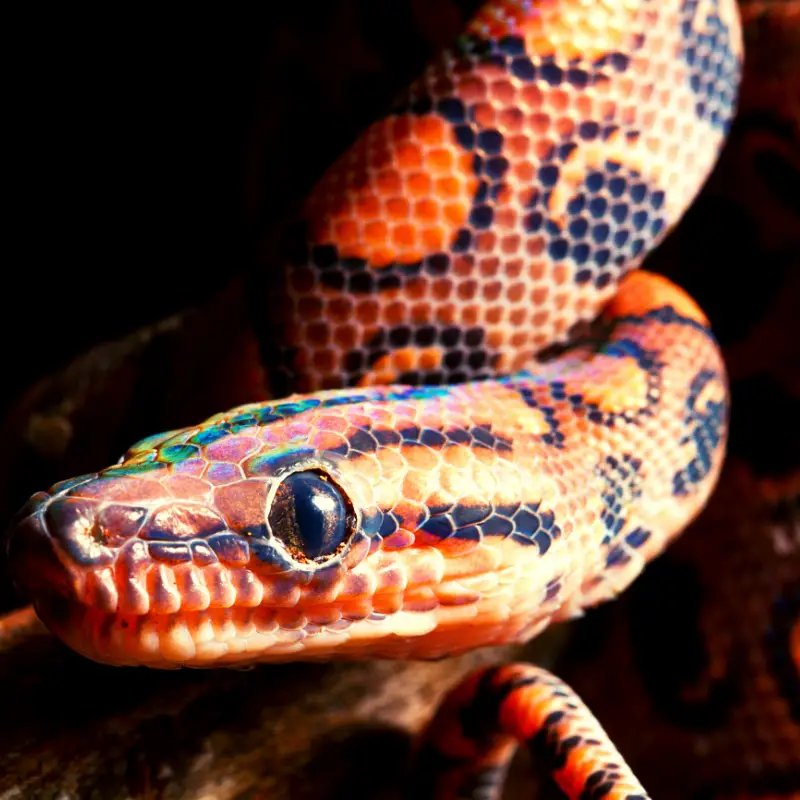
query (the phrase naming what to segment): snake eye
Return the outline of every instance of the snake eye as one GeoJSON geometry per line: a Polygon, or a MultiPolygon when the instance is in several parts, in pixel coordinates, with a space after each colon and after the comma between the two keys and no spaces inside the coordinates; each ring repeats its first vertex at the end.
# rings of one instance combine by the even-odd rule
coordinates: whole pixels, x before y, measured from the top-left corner
{"type": "Polygon", "coordinates": [[[342,550],[355,530],[356,517],[351,505],[343,492],[326,473],[314,470],[292,473],[279,486],[273,500],[268,519],[273,535],[280,539],[295,559],[301,561],[324,561],[342,550]]]}

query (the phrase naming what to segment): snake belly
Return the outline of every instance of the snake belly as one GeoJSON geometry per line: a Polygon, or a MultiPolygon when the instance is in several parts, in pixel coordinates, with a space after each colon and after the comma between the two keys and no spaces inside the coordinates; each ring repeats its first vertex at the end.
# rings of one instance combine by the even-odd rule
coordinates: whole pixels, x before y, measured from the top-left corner
{"type": "Polygon", "coordinates": [[[725,369],[705,316],[692,300],[664,278],[634,269],[684,211],[713,166],[733,111],[742,51],[738,18],[732,1],[487,2],[458,41],[319,181],[287,248],[284,291],[272,317],[283,338],[273,352],[273,386],[301,391],[282,400],[232,409],[199,425],[148,438],[131,448],[118,465],[37,492],[18,516],[7,542],[12,573],[48,626],[74,649],[100,662],[158,667],[238,665],[261,661],[381,657],[432,658],[493,644],[528,640],[547,625],[618,594],[702,508],[717,479],[725,447],[728,408],[725,369]],[[603,310],[597,325],[549,359],[533,356],[603,310]]]}

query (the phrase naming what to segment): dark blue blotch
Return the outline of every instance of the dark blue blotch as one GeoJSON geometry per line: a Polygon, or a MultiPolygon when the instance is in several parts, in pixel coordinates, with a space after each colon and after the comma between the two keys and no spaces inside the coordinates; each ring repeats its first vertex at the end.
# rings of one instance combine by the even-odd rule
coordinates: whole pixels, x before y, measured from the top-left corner
{"type": "Polygon", "coordinates": [[[531,212],[525,216],[523,222],[526,232],[531,233],[535,233],[539,231],[543,223],[543,214],[537,211],[535,212],[531,212]]]}
{"type": "Polygon", "coordinates": [[[469,229],[460,229],[457,234],[455,240],[451,246],[451,250],[456,253],[464,253],[471,247],[472,241],[472,235],[469,229]]]}
{"type": "Polygon", "coordinates": [[[376,451],[379,445],[369,430],[361,429],[354,432],[347,437],[351,449],[358,453],[372,453],[376,451]]]}
{"type": "Polygon", "coordinates": [[[527,508],[523,507],[515,515],[513,519],[515,524],[516,532],[528,537],[533,536],[539,530],[541,523],[538,515],[535,510],[531,510],[527,508]]]}
{"type": "Polygon", "coordinates": [[[470,504],[462,503],[456,505],[451,512],[455,526],[460,529],[480,523],[486,520],[491,512],[490,506],[480,503],[470,504]]]}
{"type": "Polygon", "coordinates": [[[539,76],[552,86],[556,86],[560,84],[564,81],[564,71],[549,58],[544,60],[539,69],[539,76]]]}
{"type": "Polygon", "coordinates": [[[557,165],[550,164],[540,167],[538,174],[539,179],[543,187],[548,188],[552,188],[557,184],[560,174],[560,170],[557,165]]]}
{"type": "Polygon", "coordinates": [[[695,376],[690,385],[683,422],[687,432],[681,440],[681,445],[690,443],[694,446],[695,454],[687,464],[673,476],[673,493],[678,496],[685,496],[709,474],[715,454],[721,445],[727,417],[727,403],[723,400],[709,400],[703,410],[697,407],[698,398],[708,384],[713,381],[721,382],[720,376],[713,370],[703,369],[695,376]]]}
{"type": "Polygon", "coordinates": [[[426,429],[422,431],[420,438],[420,443],[433,448],[441,448],[447,441],[445,436],[441,431],[434,429],[426,429]]]}
{"type": "Polygon", "coordinates": [[[525,41],[522,37],[516,36],[504,36],[498,40],[496,44],[498,49],[504,53],[512,56],[525,55],[526,51],[525,41]]]}
{"type": "Polygon", "coordinates": [[[495,514],[481,524],[480,528],[484,536],[494,536],[504,538],[508,536],[512,533],[514,526],[509,518],[495,514]]]}
{"type": "Polygon", "coordinates": [[[552,259],[558,261],[565,258],[569,250],[569,242],[565,239],[557,239],[548,244],[548,253],[552,259]]]}
{"type": "Polygon", "coordinates": [[[619,544],[612,547],[608,552],[606,559],[606,567],[608,568],[627,564],[631,561],[631,557],[623,545],[619,544]]]}
{"type": "Polygon", "coordinates": [[[641,460],[626,452],[620,459],[609,455],[595,468],[595,473],[602,481],[600,497],[602,503],[601,518],[606,530],[603,540],[604,545],[608,543],[619,534],[626,523],[631,503],[641,497],[641,478],[640,474],[641,460]]]}
{"type": "Polygon", "coordinates": [[[492,207],[487,205],[482,205],[471,208],[469,219],[470,224],[475,228],[479,230],[485,230],[491,227],[493,220],[494,211],[492,207]]]}
{"type": "Polygon", "coordinates": [[[449,97],[441,100],[436,104],[437,111],[444,119],[453,124],[463,122],[466,118],[466,111],[463,103],[460,99],[453,97],[449,97]]]}
{"type": "Polygon", "coordinates": [[[556,598],[561,590],[562,586],[560,578],[551,580],[547,585],[546,588],[545,602],[550,601],[556,598]]]}
{"type": "Polygon", "coordinates": [[[458,143],[462,148],[468,151],[472,150],[475,145],[475,133],[472,127],[467,124],[455,126],[455,136],[458,143]]]}
{"type": "Polygon", "coordinates": [[[571,256],[575,263],[579,265],[585,264],[589,257],[591,251],[590,246],[586,243],[581,243],[574,246],[571,250],[571,256]]]}
{"type": "Polygon", "coordinates": [[[493,433],[490,424],[475,426],[469,429],[469,433],[472,439],[472,447],[482,447],[498,451],[511,451],[513,447],[513,443],[509,438],[493,433]]]}
{"type": "Polygon", "coordinates": [[[503,136],[499,131],[491,129],[480,131],[477,138],[477,144],[478,148],[484,151],[488,155],[498,155],[502,152],[503,142],[503,136]]]}
{"type": "Polygon", "coordinates": [[[696,97],[695,114],[714,128],[726,133],[735,108],[742,63],[735,53],[731,31],[716,11],[716,2],[713,12],[693,23],[700,5],[699,0],[685,0],[681,10],[682,20],[681,25],[682,41],[679,54],[686,66],[688,85],[696,97]]]}
{"type": "Polygon", "coordinates": [[[410,443],[418,443],[422,434],[422,429],[418,426],[412,425],[399,429],[403,444],[410,443]]]}
{"type": "Polygon", "coordinates": [[[383,447],[386,446],[398,445],[402,442],[402,437],[398,430],[390,429],[373,430],[372,435],[379,446],[383,447]]]}
{"type": "Polygon", "coordinates": [[[664,366],[658,358],[658,353],[644,348],[636,340],[625,338],[620,338],[601,347],[599,350],[602,354],[610,357],[622,359],[631,357],[635,359],[640,368],[647,371],[664,366]]]}
{"type": "Polygon", "coordinates": [[[392,512],[383,513],[383,516],[380,527],[378,531],[381,537],[385,538],[396,532],[400,526],[399,522],[392,512]]]}
{"type": "MultiPolygon", "coordinates": [[[[531,379],[526,375],[502,379],[502,382],[516,390],[527,405],[532,408],[537,408],[542,413],[549,428],[548,432],[542,435],[541,439],[544,443],[560,449],[564,448],[565,437],[559,427],[554,406],[540,403],[534,395],[534,388],[531,384],[531,379]]],[[[563,384],[554,383],[550,386],[554,399],[559,399],[557,393],[559,384],[563,389],[563,384]]]]}
{"type": "Polygon", "coordinates": [[[455,532],[453,520],[445,514],[431,516],[420,525],[420,530],[444,540],[455,532]]]}
{"type": "Polygon", "coordinates": [[[534,545],[538,547],[540,555],[544,555],[549,549],[553,541],[561,536],[561,530],[555,522],[555,514],[549,510],[541,511],[539,502],[523,504],[512,516],[513,529],[511,533],[511,538],[524,545],[534,545]]]}
{"type": "Polygon", "coordinates": [[[651,532],[641,527],[637,527],[625,535],[625,543],[632,548],[637,549],[642,546],[645,542],[649,540],[652,534],[651,532]]]}
{"type": "MultiPolygon", "coordinates": [[[[495,156],[487,160],[484,169],[485,175],[493,181],[499,181],[505,174],[509,167],[509,162],[504,156],[495,156]]],[[[503,187],[498,184],[494,184],[491,190],[492,199],[496,200],[500,192],[503,187]]]]}

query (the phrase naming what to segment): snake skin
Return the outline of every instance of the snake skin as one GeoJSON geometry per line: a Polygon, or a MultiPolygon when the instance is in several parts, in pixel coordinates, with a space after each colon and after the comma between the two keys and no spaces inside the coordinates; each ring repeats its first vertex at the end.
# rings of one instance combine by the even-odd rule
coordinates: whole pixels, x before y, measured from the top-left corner
{"type": "MultiPolygon", "coordinates": [[[[273,340],[266,346],[277,392],[315,392],[232,410],[201,425],[141,441],[115,467],[57,485],[31,498],[8,541],[12,567],[47,624],[75,649],[102,662],[170,667],[316,658],[439,657],[484,645],[527,640],[552,621],[568,618],[620,592],[699,513],[718,479],[727,433],[727,380],[719,351],[701,310],[668,280],[634,269],[680,217],[711,170],[733,114],[741,60],[739,20],[732,2],[562,1],[541,3],[497,2],[484,5],[455,49],[443,55],[384,119],[374,124],[319,182],[298,225],[289,232],[283,289],[272,298],[273,340]],[[298,525],[293,474],[313,475],[338,521],[329,540],[311,542],[298,525]],[[569,337],[572,342],[536,359],[535,352],[569,337]]],[[[577,762],[556,778],[569,796],[645,797],[644,791],[584,708],[555,738],[562,743],[583,726],[595,732],[572,752],[577,762]]],[[[513,736],[525,740],[551,729],[551,723],[522,724],[530,710],[544,708],[510,667],[513,736]]],[[[557,679],[536,673],[561,699],[563,712],[571,695],[557,679]]],[[[485,794],[495,783],[472,786],[485,794]]]]}

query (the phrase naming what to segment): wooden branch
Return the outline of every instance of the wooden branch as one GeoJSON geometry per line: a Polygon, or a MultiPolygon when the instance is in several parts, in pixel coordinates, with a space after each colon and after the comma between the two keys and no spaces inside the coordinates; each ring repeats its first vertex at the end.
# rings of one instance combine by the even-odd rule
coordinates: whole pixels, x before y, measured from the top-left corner
{"type": "MultiPolygon", "coordinates": [[[[119,798],[281,798],[399,797],[414,737],[429,718],[444,692],[470,670],[484,664],[519,656],[519,649],[503,648],[435,662],[373,662],[346,664],[295,664],[259,667],[251,670],[163,671],[108,667],[90,662],[68,650],[48,633],[29,608],[0,619],[0,683],[4,688],[0,712],[0,798],[102,798],[108,800],[119,798]]],[[[556,636],[538,640],[540,656],[564,635],[556,631],[556,636]]]]}

